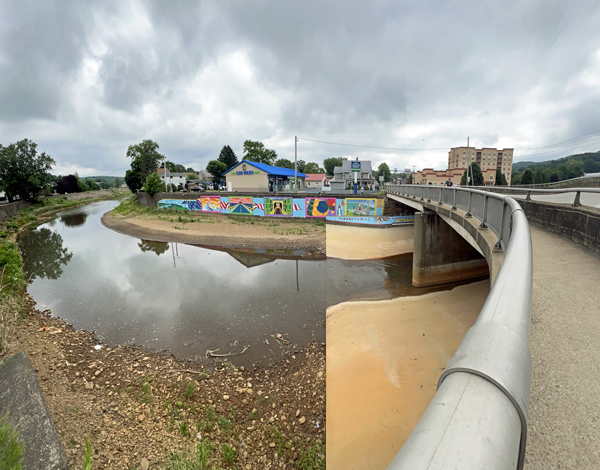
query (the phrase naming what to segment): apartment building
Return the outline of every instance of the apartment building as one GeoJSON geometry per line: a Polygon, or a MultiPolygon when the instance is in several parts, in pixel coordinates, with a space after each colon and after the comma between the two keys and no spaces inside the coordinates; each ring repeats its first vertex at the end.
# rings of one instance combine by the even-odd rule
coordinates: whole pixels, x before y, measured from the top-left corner
{"type": "Polygon", "coordinates": [[[481,168],[484,175],[486,185],[491,185],[495,184],[495,171],[499,168],[504,175],[509,185],[511,184],[512,166],[514,149],[508,148],[500,150],[493,148],[486,148],[476,149],[478,148],[457,147],[450,150],[448,156],[448,170],[460,168],[464,169],[473,161],[477,162],[481,168]],[[486,170],[493,170],[492,172],[486,170]]]}

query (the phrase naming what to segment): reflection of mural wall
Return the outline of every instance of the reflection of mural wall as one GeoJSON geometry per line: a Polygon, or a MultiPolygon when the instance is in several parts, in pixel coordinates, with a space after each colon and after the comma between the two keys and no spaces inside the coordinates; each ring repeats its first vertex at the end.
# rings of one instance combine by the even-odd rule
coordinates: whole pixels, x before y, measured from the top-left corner
{"type": "Polygon", "coordinates": [[[346,198],[346,208],[345,215],[348,216],[376,216],[376,199],[362,199],[346,198]]]}
{"type": "Polygon", "coordinates": [[[306,208],[306,217],[319,217],[336,216],[336,198],[305,198],[306,208]]]}
{"type": "Polygon", "coordinates": [[[383,217],[384,200],[373,198],[347,198],[341,199],[322,197],[295,198],[291,197],[269,197],[265,198],[244,196],[203,196],[199,199],[193,200],[163,199],[159,201],[158,207],[184,211],[187,210],[226,214],[237,214],[261,216],[313,218],[325,218],[330,221],[341,222],[352,222],[376,225],[406,222],[412,223],[412,220],[395,220],[391,217],[383,217]]]}
{"type": "Polygon", "coordinates": [[[238,214],[253,215],[253,197],[230,197],[229,204],[229,213],[234,214],[238,214]]]}
{"type": "Polygon", "coordinates": [[[292,216],[292,203],[292,198],[265,198],[265,215],[270,216],[292,216]]]}

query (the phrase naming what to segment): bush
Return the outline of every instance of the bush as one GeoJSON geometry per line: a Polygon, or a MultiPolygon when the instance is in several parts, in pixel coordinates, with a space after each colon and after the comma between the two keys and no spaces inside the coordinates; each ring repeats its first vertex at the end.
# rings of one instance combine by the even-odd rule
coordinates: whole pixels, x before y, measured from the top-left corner
{"type": "Polygon", "coordinates": [[[162,181],[160,177],[155,173],[151,173],[148,177],[143,187],[143,191],[152,196],[157,193],[165,190],[165,185],[162,181]]]}
{"type": "Polygon", "coordinates": [[[22,456],[24,449],[24,443],[19,440],[19,433],[12,428],[11,424],[7,422],[7,415],[6,415],[0,419],[0,468],[4,469],[19,470],[23,468],[22,463],[22,456]]]}

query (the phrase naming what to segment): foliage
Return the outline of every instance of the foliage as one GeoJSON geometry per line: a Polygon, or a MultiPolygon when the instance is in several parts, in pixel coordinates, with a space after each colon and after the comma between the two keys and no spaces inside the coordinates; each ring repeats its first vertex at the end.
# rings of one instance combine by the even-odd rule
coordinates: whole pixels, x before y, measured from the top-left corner
{"type": "Polygon", "coordinates": [[[170,161],[166,161],[165,164],[169,172],[174,173],[184,173],[187,171],[185,167],[184,166],[180,164],[176,164],[170,161]]]}
{"type": "Polygon", "coordinates": [[[540,167],[535,173],[534,179],[534,183],[537,184],[542,184],[543,182],[543,171],[540,167]]]}
{"type": "MultiPolygon", "coordinates": [[[[7,288],[7,286],[2,286],[0,293],[0,356],[5,354],[11,349],[11,343],[10,341],[19,318],[20,296],[13,291],[7,288]]],[[[0,464],[0,470],[2,467],[0,464]]],[[[0,284],[2,280],[0,279],[0,284]]]]}
{"type": "Polygon", "coordinates": [[[186,398],[190,399],[190,400],[194,398],[195,392],[195,384],[194,380],[189,380],[186,384],[184,394],[186,398]]]}
{"type": "Polygon", "coordinates": [[[11,425],[7,420],[7,414],[0,419],[0,469],[15,470],[20,470],[24,468],[22,464],[22,455],[24,451],[24,442],[19,440],[19,434],[11,425]]]}
{"type": "Polygon", "coordinates": [[[138,245],[142,252],[149,252],[149,251],[153,252],[158,256],[168,251],[169,247],[169,243],[165,242],[146,240],[141,239],[138,245]]]}
{"type": "Polygon", "coordinates": [[[475,186],[483,186],[484,182],[484,178],[479,165],[477,162],[472,162],[470,165],[470,170],[468,166],[461,178],[460,185],[463,186],[467,185],[467,171],[469,171],[469,177],[473,176],[472,177],[473,181],[469,183],[470,186],[474,185],[475,186]]]}
{"type": "Polygon", "coordinates": [[[337,166],[342,166],[343,159],[340,157],[330,157],[332,158],[328,158],[323,161],[324,167],[327,175],[332,176],[334,175],[334,168],[337,166]]]}
{"type": "Polygon", "coordinates": [[[30,140],[24,139],[16,143],[12,143],[6,147],[0,146],[0,187],[10,199],[18,195],[23,200],[37,199],[45,187],[51,183],[52,179],[49,172],[56,163],[50,156],[45,153],[37,154],[37,144],[30,140]]]}
{"type": "Polygon", "coordinates": [[[391,172],[387,163],[384,162],[379,165],[376,175],[373,175],[378,181],[380,176],[384,176],[384,182],[389,182],[392,180],[392,176],[391,172]]]}
{"type": "Polygon", "coordinates": [[[283,158],[275,161],[274,166],[284,168],[290,169],[294,169],[294,163],[287,159],[283,159],[283,158]]]}
{"type": "Polygon", "coordinates": [[[101,188],[96,182],[90,179],[86,179],[81,182],[86,186],[86,191],[93,191],[100,190],[101,188]]]}
{"type": "Polygon", "coordinates": [[[203,470],[208,468],[208,461],[212,452],[216,447],[207,439],[197,444],[195,452],[186,451],[182,451],[172,454],[169,460],[163,467],[167,470],[203,470]]]}
{"type": "Polygon", "coordinates": [[[222,163],[226,165],[226,171],[236,165],[238,161],[237,157],[229,145],[225,145],[222,149],[217,160],[222,163]]]}
{"type": "Polygon", "coordinates": [[[151,196],[161,191],[165,191],[165,185],[158,174],[153,173],[148,176],[143,187],[144,192],[145,192],[151,196]]]}
{"type": "MultiPolygon", "coordinates": [[[[257,141],[245,140],[243,147],[244,159],[248,161],[253,161],[270,165],[273,165],[277,158],[277,153],[273,150],[265,148],[264,143],[257,141]]],[[[210,171],[207,167],[207,171],[211,172],[210,171]]]]}
{"type": "Polygon", "coordinates": [[[23,266],[22,259],[17,246],[15,243],[8,242],[0,244],[0,269],[2,273],[2,284],[11,290],[18,291],[25,289],[25,276],[22,269],[23,266]]]}
{"type": "Polygon", "coordinates": [[[572,155],[553,160],[538,162],[518,162],[513,164],[513,172],[512,184],[519,184],[524,171],[528,168],[535,174],[534,181],[538,181],[537,172],[539,169],[543,169],[542,178],[542,183],[549,182],[555,182],[582,176],[586,173],[595,173],[600,172],[600,151],[572,155]],[[514,176],[517,176],[516,180],[514,176]]]}
{"type": "Polygon", "coordinates": [[[72,175],[68,175],[63,177],[56,182],[56,186],[55,188],[56,192],[60,194],[81,192],[81,190],[78,184],[78,180],[76,176],[72,175]]]}
{"type": "Polygon", "coordinates": [[[83,470],[92,470],[93,464],[93,449],[87,438],[84,437],[85,444],[86,448],[86,450],[84,458],[83,470]]]}
{"type": "Polygon", "coordinates": [[[305,168],[306,164],[304,160],[297,160],[296,165],[297,163],[297,171],[303,173],[305,172],[305,168]]]}
{"type": "Polygon", "coordinates": [[[323,444],[319,444],[315,443],[306,449],[300,452],[300,457],[298,461],[297,466],[299,470],[325,470],[326,466],[325,453],[325,447],[323,444]]]}
{"type": "Polygon", "coordinates": [[[224,459],[227,464],[231,464],[233,461],[235,456],[235,452],[233,448],[227,444],[223,443],[222,446],[223,453],[224,459]]]}
{"type": "Polygon", "coordinates": [[[132,158],[132,170],[133,168],[133,162],[139,159],[139,168],[141,183],[145,183],[147,177],[158,169],[159,163],[164,157],[163,155],[158,152],[159,145],[151,140],[147,139],[136,145],[130,145],[127,151],[127,158],[132,158]]]}
{"type": "Polygon", "coordinates": [[[529,184],[533,184],[534,181],[533,174],[532,170],[528,167],[523,174],[521,178],[520,184],[525,185],[529,184]]]}
{"type": "Polygon", "coordinates": [[[309,174],[324,174],[325,170],[319,167],[317,163],[313,162],[308,162],[304,167],[302,173],[309,174]]]}
{"type": "Polygon", "coordinates": [[[131,165],[131,169],[126,171],[124,180],[129,189],[134,193],[141,189],[143,185],[142,175],[141,170],[142,162],[141,158],[138,158],[133,161],[131,165]]]}
{"type": "Polygon", "coordinates": [[[495,181],[495,185],[498,186],[507,186],[507,182],[506,178],[499,167],[496,170],[495,181]]]}
{"type": "Polygon", "coordinates": [[[220,161],[216,160],[211,160],[208,164],[206,168],[206,172],[207,171],[216,179],[220,178],[227,170],[226,164],[220,161]]]}

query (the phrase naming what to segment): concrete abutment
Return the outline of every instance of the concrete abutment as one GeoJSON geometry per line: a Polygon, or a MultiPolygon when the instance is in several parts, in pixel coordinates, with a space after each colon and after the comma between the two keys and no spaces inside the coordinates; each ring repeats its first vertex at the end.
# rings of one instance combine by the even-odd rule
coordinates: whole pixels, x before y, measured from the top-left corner
{"type": "Polygon", "coordinates": [[[414,243],[412,285],[416,287],[422,287],[484,277],[489,274],[488,263],[484,257],[435,212],[426,211],[415,213],[414,226],[414,243]]]}

